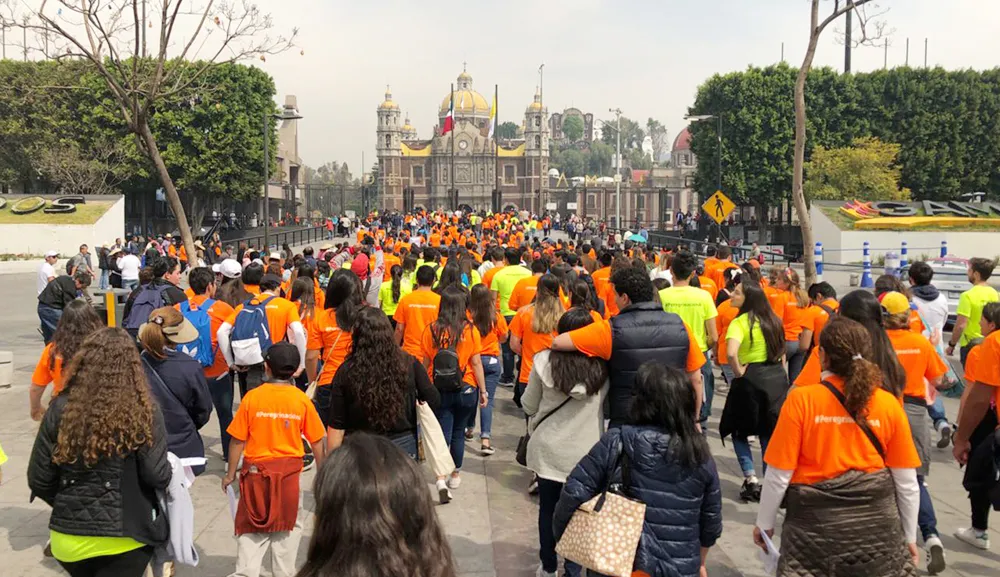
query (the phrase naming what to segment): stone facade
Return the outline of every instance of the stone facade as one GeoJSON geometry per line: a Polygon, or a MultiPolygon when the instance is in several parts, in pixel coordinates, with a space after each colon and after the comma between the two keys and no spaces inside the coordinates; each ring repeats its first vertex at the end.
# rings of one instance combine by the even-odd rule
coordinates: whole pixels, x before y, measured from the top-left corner
{"type": "Polygon", "coordinates": [[[569,108],[561,112],[554,112],[549,120],[549,128],[552,139],[557,142],[563,141],[565,137],[562,131],[563,124],[566,119],[572,116],[579,117],[582,121],[584,130],[580,141],[589,142],[595,141],[595,134],[594,117],[592,113],[584,113],[575,108],[569,108]]]}

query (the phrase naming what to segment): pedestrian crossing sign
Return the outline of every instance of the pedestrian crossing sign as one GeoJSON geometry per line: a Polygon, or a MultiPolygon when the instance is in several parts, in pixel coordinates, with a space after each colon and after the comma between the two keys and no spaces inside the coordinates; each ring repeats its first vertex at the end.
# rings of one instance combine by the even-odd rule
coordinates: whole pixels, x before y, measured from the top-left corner
{"type": "Polygon", "coordinates": [[[702,210],[712,218],[720,225],[725,220],[735,208],[735,204],[720,190],[711,195],[702,206],[702,210]]]}

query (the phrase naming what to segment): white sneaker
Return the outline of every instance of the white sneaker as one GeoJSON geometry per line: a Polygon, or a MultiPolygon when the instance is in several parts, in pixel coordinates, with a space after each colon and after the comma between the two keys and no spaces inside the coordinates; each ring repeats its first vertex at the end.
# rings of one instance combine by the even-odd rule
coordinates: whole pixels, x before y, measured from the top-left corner
{"type": "Polygon", "coordinates": [[[461,477],[457,476],[450,476],[447,481],[447,487],[450,489],[458,489],[461,484],[461,477]]]}
{"type": "Polygon", "coordinates": [[[540,564],[536,571],[536,577],[557,577],[557,572],[546,572],[540,564]]]}
{"type": "Polygon", "coordinates": [[[988,533],[984,531],[980,531],[973,528],[962,528],[956,530],[953,535],[959,540],[965,543],[982,550],[989,550],[990,544],[988,533]]]}
{"type": "Polygon", "coordinates": [[[948,422],[942,421],[937,429],[940,434],[940,437],[937,443],[937,448],[942,449],[947,448],[951,442],[952,428],[948,422]]]}
{"type": "Polygon", "coordinates": [[[938,536],[934,535],[925,540],[924,547],[926,555],[927,571],[930,575],[936,575],[942,572],[946,568],[945,553],[941,540],[938,536]]]}
{"type": "Polygon", "coordinates": [[[452,496],[450,491],[445,481],[443,480],[438,480],[436,483],[436,487],[438,491],[439,497],[439,501],[442,505],[447,504],[452,500],[452,496]]]}

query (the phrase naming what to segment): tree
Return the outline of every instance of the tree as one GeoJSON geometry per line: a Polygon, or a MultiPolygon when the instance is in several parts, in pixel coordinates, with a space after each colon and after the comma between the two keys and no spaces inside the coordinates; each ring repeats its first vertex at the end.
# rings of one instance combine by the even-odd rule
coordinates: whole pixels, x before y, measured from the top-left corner
{"type": "Polygon", "coordinates": [[[562,154],[562,162],[561,166],[562,174],[568,178],[576,177],[585,175],[588,163],[588,159],[583,152],[575,149],[567,149],[562,154]]]}
{"type": "Polygon", "coordinates": [[[511,121],[506,121],[498,125],[495,135],[498,139],[505,140],[511,140],[517,138],[517,135],[519,128],[517,124],[511,121]]]}
{"type": "Polygon", "coordinates": [[[43,148],[37,151],[35,163],[39,171],[58,187],[60,194],[91,195],[112,194],[118,192],[118,187],[124,180],[122,166],[127,162],[126,155],[120,143],[104,143],[100,148],[91,148],[86,155],[82,153],[79,146],[74,143],[69,143],[56,148],[43,148]]]}
{"type": "Polygon", "coordinates": [[[659,162],[667,151],[667,129],[658,121],[652,118],[648,118],[646,125],[646,130],[652,141],[653,151],[653,162],[659,162]]]}
{"type": "Polygon", "coordinates": [[[590,153],[588,163],[589,172],[594,175],[603,176],[607,175],[611,173],[614,154],[614,148],[599,141],[597,141],[590,144],[590,153]]]}
{"type": "Polygon", "coordinates": [[[290,48],[295,35],[271,37],[272,19],[247,2],[217,3],[213,0],[198,4],[183,0],[149,0],[153,10],[147,18],[145,1],[136,0],[116,2],[85,0],[74,2],[41,0],[35,7],[11,19],[44,39],[43,52],[47,58],[83,59],[91,63],[109,90],[110,99],[140,149],[152,163],[177,222],[181,238],[188,254],[196,254],[185,208],[151,124],[159,106],[171,100],[193,101],[198,93],[211,90],[205,75],[218,65],[280,52],[290,48]],[[146,29],[152,30],[151,50],[147,50],[146,29]]]}
{"type": "MultiPolygon", "coordinates": [[[[621,116],[621,146],[623,151],[632,148],[641,148],[642,142],[645,136],[643,129],[638,123],[624,116],[621,116]]],[[[605,122],[601,140],[613,148],[616,146],[616,140],[617,120],[605,122]]]]}
{"type": "Polygon", "coordinates": [[[563,120],[562,127],[562,131],[565,137],[571,142],[575,142],[582,138],[584,130],[583,120],[580,116],[572,115],[567,117],[563,120]]]}
{"type": "Polygon", "coordinates": [[[813,252],[813,231],[803,188],[803,174],[805,158],[807,110],[805,94],[807,77],[812,65],[819,39],[825,29],[829,24],[850,12],[857,14],[862,38],[855,44],[868,43],[871,39],[881,37],[884,27],[883,23],[870,21],[869,15],[865,12],[864,7],[871,0],[844,0],[843,6],[836,0],[833,11],[821,22],[819,16],[820,0],[811,0],[810,34],[805,56],[797,74],[794,91],[795,127],[795,136],[792,181],[792,197],[802,233],[804,251],[805,284],[809,286],[815,282],[816,274],[813,252]],[[873,36],[869,36],[869,25],[873,26],[873,36]]]}
{"type": "Polygon", "coordinates": [[[642,170],[647,170],[653,167],[653,161],[648,154],[644,153],[641,149],[629,149],[625,155],[630,167],[633,169],[642,170]]]}
{"type": "Polygon", "coordinates": [[[813,149],[811,159],[805,165],[804,193],[809,200],[838,200],[843,199],[908,201],[911,197],[910,189],[900,187],[901,170],[896,163],[901,147],[897,144],[883,142],[875,137],[858,138],[850,147],[828,149],[818,145],[813,149]]]}

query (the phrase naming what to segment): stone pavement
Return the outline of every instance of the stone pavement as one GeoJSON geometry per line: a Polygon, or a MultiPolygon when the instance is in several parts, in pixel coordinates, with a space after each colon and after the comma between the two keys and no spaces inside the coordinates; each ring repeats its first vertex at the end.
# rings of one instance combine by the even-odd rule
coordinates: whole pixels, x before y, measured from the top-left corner
{"type": "MultiPolygon", "coordinates": [[[[499,451],[488,459],[478,456],[478,442],[468,444],[462,485],[451,504],[436,508],[449,537],[460,575],[464,577],[532,576],[537,565],[537,504],[525,492],[531,473],[513,463],[513,450],[524,423],[512,401],[510,389],[500,388],[496,404],[494,442],[499,451]]],[[[25,472],[37,426],[28,416],[27,387],[43,344],[36,328],[34,274],[3,275],[5,299],[0,300],[0,318],[5,329],[0,335],[0,350],[14,351],[15,378],[13,387],[0,391],[0,441],[11,459],[3,468],[3,481],[0,487],[0,576],[45,577],[64,574],[55,561],[41,556],[48,531],[49,508],[42,502],[29,503],[25,472]]],[[[198,568],[178,567],[177,576],[225,576],[234,569],[236,548],[227,503],[218,483],[223,473],[217,420],[213,418],[203,431],[209,459],[208,471],[197,480],[191,492],[196,509],[196,542],[202,559],[198,568]]],[[[709,436],[718,466],[723,490],[724,534],[708,556],[710,576],[763,576],[750,536],[757,506],[738,502],[741,475],[730,443],[723,447],[714,431],[709,436]]],[[[929,481],[950,566],[945,576],[985,577],[999,574],[1000,554],[974,551],[950,537],[954,529],[968,524],[968,506],[958,467],[951,460],[949,450],[934,450],[934,465],[929,481]]],[[[312,483],[314,473],[308,472],[303,479],[307,536],[312,532],[312,483]]],[[[712,427],[716,426],[725,399],[721,393],[715,397],[712,427]]],[[[947,400],[948,414],[954,417],[958,402],[947,400]]],[[[304,559],[309,539],[303,539],[299,559],[304,559]]],[[[993,529],[993,541],[1000,544],[1000,533],[993,529]]],[[[432,476],[427,470],[428,492],[432,486],[432,476]]]]}

